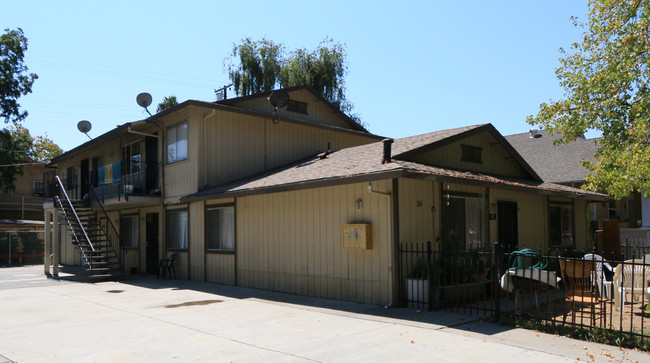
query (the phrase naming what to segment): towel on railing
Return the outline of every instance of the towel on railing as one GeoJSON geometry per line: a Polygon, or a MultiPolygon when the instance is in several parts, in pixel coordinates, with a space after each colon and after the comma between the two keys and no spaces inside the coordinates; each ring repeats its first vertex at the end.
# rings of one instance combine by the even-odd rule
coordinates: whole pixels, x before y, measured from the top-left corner
{"type": "Polygon", "coordinates": [[[105,184],[112,184],[113,182],[113,164],[109,164],[105,166],[104,165],[105,175],[105,181],[104,179],[105,184]]]}
{"type": "Polygon", "coordinates": [[[98,184],[101,188],[102,187],[105,185],[105,167],[99,167],[98,170],[98,184]]]}
{"type": "Polygon", "coordinates": [[[120,184],[121,182],[121,161],[117,161],[112,164],[113,178],[112,183],[116,185],[120,184]]]}

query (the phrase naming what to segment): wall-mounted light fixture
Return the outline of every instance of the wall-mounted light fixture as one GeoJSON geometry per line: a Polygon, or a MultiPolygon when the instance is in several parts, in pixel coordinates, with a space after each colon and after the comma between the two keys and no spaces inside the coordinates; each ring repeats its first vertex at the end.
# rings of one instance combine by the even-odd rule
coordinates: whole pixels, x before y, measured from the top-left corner
{"type": "Polygon", "coordinates": [[[359,211],[362,209],[363,205],[363,203],[362,199],[357,199],[355,203],[355,208],[358,212],[359,211]]]}

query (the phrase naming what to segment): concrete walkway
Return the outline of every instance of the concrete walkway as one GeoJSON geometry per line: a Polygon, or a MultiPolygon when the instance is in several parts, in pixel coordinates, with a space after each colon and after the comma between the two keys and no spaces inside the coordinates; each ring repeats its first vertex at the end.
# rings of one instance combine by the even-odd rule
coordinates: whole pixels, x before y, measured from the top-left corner
{"type": "Polygon", "coordinates": [[[42,273],[42,266],[0,268],[0,362],[110,362],[169,361],[262,362],[273,361],[302,362],[306,361],[343,362],[349,361],[380,362],[384,361],[461,362],[516,361],[529,363],[558,361],[633,362],[650,362],[650,354],[486,323],[470,322],[466,317],[441,313],[421,313],[411,309],[387,309],[379,306],[312,298],[220,285],[178,280],[161,281],[149,276],[134,276],[121,282],[84,283],[47,279],[42,273]]]}

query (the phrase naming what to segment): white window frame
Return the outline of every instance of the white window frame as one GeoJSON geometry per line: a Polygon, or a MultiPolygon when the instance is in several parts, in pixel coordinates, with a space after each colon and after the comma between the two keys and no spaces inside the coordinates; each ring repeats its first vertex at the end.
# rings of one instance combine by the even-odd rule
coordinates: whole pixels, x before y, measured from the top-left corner
{"type": "Polygon", "coordinates": [[[188,122],[186,120],[175,125],[171,126],[166,129],[166,142],[167,164],[172,164],[178,162],[183,161],[188,159],[188,122]]]}
{"type": "Polygon", "coordinates": [[[223,252],[235,252],[235,209],[234,205],[224,205],[222,206],[212,206],[207,208],[205,214],[206,238],[206,248],[208,251],[223,252]]]}
{"type": "Polygon", "coordinates": [[[124,167],[125,175],[130,175],[139,174],[142,170],[142,147],[141,142],[142,141],[138,140],[127,144],[123,147],[124,151],[124,162],[126,163],[124,167]],[[138,154],[133,154],[134,145],[137,145],[138,150],[138,154]]]}
{"type": "Polygon", "coordinates": [[[188,226],[189,228],[189,218],[187,209],[180,209],[176,210],[167,210],[166,229],[167,248],[171,250],[187,250],[189,245],[188,241],[189,237],[188,226]]]}

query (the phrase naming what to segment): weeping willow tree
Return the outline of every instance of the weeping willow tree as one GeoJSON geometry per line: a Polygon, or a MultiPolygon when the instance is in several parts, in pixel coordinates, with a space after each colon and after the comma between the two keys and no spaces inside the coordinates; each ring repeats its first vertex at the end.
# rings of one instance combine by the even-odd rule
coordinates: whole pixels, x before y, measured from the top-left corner
{"type": "Polygon", "coordinates": [[[264,38],[255,42],[247,37],[238,44],[234,44],[231,56],[224,61],[227,66],[227,72],[237,95],[243,96],[270,91],[274,89],[297,86],[308,86],[338,107],[356,121],[360,122],[359,115],[353,113],[353,106],[345,97],[345,77],[348,72],[345,46],[328,38],[321,42],[315,50],[310,50],[302,48],[286,53],[285,46],[264,38]]]}

